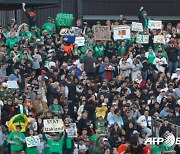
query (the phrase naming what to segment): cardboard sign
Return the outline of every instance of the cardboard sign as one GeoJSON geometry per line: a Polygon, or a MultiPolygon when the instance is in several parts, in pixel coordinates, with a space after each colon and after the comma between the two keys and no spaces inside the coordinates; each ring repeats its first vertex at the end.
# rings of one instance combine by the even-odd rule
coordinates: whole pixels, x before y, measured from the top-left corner
{"type": "Polygon", "coordinates": [[[94,26],[94,39],[97,40],[110,40],[111,39],[111,35],[110,26],[94,26]]]}
{"type": "Polygon", "coordinates": [[[149,35],[139,35],[136,37],[136,41],[137,43],[148,44],[149,42],[149,35]]]}
{"type": "Polygon", "coordinates": [[[17,81],[13,80],[15,81],[7,81],[7,87],[10,88],[15,89],[19,88],[18,83],[17,85],[17,81]]]}
{"type": "Polygon", "coordinates": [[[158,21],[150,20],[148,22],[148,28],[151,29],[162,29],[162,21],[158,21]]]}
{"type": "Polygon", "coordinates": [[[77,132],[76,123],[73,123],[69,124],[69,125],[66,129],[66,130],[68,137],[73,137],[71,138],[76,137],[77,137],[77,132]]]}
{"type": "Polygon", "coordinates": [[[132,22],[131,29],[133,31],[142,32],[143,30],[143,28],[142,23],[134,22],[132,22]]]}
{"type": "Polygon", "coordinates": [[[59,26],[67,27],[71,27],[73,23],[73,14],[70,14],[60,13],[56,15],[56,25],[59,26]]]}
{"type": "Polygon", "coordinates": [[[125,39],[130,39],[130,26],[122,26],[114,28],[114,40],[125,39]]]}
{"type": "Polygon", "coordinates": [[[82,29],[81,29],[77,27],[72,27],[71,30],[73,34],[77,36],[81,33],[82,33],[82,29]]]}
{"type": "Polygon", "coordinates": [[[166,40],[165,42],[165,37],[162,35],[155,35],[154,38],[153,43],[160,43],[165,44],[166,40]]]}
{"type": "Polygon", "coordinates": [[[64,131],[64,125],[62,119],[45,119],[43,120],[44,126],[44,132],[60,132],[64,131]]]}
{"type": "Polygon", "coordinates": [[[27,137],[25,138],[27,147],[32,147],[37,146],[40,142],[39,136],[29,136],[31,137],[27,137]]]}
{"type": "Polygon", "coordinates": [[[84,46],[85,40],[85,38],[83,37],[76,37],[75,40],[75,44],[77,44],[79,46],[84,46]]]}

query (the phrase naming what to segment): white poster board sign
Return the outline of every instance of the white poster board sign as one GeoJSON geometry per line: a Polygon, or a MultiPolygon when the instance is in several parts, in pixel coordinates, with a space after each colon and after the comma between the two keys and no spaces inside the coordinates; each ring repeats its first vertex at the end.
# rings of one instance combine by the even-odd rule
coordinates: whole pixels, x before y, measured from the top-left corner
{"type": "Polygon", "coordinates": [[[114,40],[125,39],[130,39],[130,26],[122,26],[114,28],[114,40]]]}
{"type": "Polygon", "coordinates": [[[136,38],[136,43],[148,44],[149,42],[149,35],[138,35],[136,38]]]}
{"type": "Polygon", "coordinates": [[[153,43],[160,43],[165,44],[166,40],[165,42],[165,37],[162,35],[155,35],[154,38],[153,43]]]}
{"type": "Polygon", "coordinates": [[[85,41],[85,38],[83,37],[76,37],[75,40],[75,44],[77,44],[79,46],[84,46],[85,44],[84,45],[85,41]]]}
{"type": "Polygon", "coordinates": [[[148,22],[148,28],[151,29],[162,29],[162,21],[158,21],[150,20],[148,22]]]}
{"type": "Polygon", "coordinates": [[[111,40],[111,33],[110,26],[94,26],[94,39],[97,40],[111,40]]]}
{"type": "Polygon", "coordinates": [[[7,87],[10,88],[16,89],[19,88],[18,83],[17,85],[17,81],[7,81],[7,87]]]}
{"type": "Polygon", "coordinates": [[[142,23],[134,22],[132,22],[131,29],[132,31],[143,32],[143,28],[142,23]]]}
{"type": "Polygon", "coordinates": [[[44,132],[60,132],[64,131],[64,125],[62,119],[45,119],[43,120],[44,128],[44,132]]]}
{"type": "Polygon", "coordinates": [[[69,124],[69,125],[66,129],[66,130],[68,137],[73,137],[71,138],[76,137],[77,137],[77,132],[76,123],[73,123],[69,124]]]}
{"type": "Polygon", "coordinates": [[[82,33],[82,29],[81,29],[78,27],[72,27],[71,30],[73,34],[78,35],[81,33],[82,33]]]}
{"type": "Polygon", "coordinates": [[[40,139],[39,136],[29,136],[31,137],[26,137],[25,139],[27,147],[32,147],[36,146],[40,143],[40,139]]]}

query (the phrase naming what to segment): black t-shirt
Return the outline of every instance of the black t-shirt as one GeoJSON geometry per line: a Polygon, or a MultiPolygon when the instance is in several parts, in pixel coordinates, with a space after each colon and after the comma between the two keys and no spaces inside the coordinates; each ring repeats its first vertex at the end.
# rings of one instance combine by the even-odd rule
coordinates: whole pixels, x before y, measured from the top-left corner
{"type": "Polygon", "coordinates": [[[92,57],[93,58],[87,57],[86,56],[82,62],[83,64],[84,62],[84,69],[86,73],[96,73],[96,66],[95,66],[97,61],[96,58],[92,57]]]}

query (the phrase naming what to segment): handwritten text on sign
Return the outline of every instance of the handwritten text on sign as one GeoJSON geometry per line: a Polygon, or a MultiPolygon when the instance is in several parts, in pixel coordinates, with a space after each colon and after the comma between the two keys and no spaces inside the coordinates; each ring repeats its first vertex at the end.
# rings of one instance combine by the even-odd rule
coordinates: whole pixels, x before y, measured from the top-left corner
{"type": "Polygon", "coordinates": [[[154,38],[153,43],[160,43],[165,44],[165,37],[162,35],[155,35],[154,38]]]}
{"type": "Polygon", "coordinates": [[[29,136],[31,137],[27,137],[25,138],[27,147],[32,147],[37,146],[40,142],[39,136],[29,136]]]}
{"type": "Polygon", "coordinates": [[[64,129],[64,127],[62,119],[45,119],[43,120],[44,126],[44,132],[62,132],[64,129]]]}
{"type": "Polygon", "coordinates": [[[136,31],[141,32],[143,31],[143,28],[142,23],[134,22],[133,21],[131,27],[132,31],[136,31]]]}
{"type": "Polygon", "coordinates": [[[151,29],[162,29],[162,21],[158,21],[150,20],[148,22],[148,28],[151,29]]]}
{"type": "Polygon", "coordinates": [[[142,43],[145,44],[149,43],[149,35],[138,35],[136,38],[136,42],[138,43],[142,43]]]}
{"type": "Polygon", "coordinates": [[[95,40],[110,40],[111,38],[110,26],[95,26],[94,29],[94,36],[95,40]]]}

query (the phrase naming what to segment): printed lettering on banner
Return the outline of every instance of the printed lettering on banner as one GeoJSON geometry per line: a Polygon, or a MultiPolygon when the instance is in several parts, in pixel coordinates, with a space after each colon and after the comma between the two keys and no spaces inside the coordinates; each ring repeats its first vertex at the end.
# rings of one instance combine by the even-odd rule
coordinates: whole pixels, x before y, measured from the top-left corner
{"type": "Polygon", "coordinates": [[[114,40],[125,39],[130,39],[130,26],[121,26],[114,28],[114,40]]]}
{"type": "Polygon", "coordinates": [[[158,21],[150,20],[148,22],[148,28],[151,29],[162,29],[162,21],[158,21]]]}
{"type": "Polygon", "coordinates": [[[165,37],[162,35],[155,35],[154,38],[153,43],[160,43],[165,44],[165,37]]]}
{"type": "Polygon", "coordinates": [[[75,40],[75,44],[77,44],[79,46],[84,46],[85,44],[84,45],[85,41],[85,38],[83,37],[76,37],[75,40]]]}
{"type": "Polygon", "coordinates": [[[68,137],[73,137],[71,138],[76,137],[77,137],[77,132],[76,123],[73,123],[69,124],[69,125],[66,129],[66,130],[68,137]]]}
{"type": "Polygon", "coordinates": [[[149,35],[138,35],[136,38],[136,43],[148,44],[149,42],[149,35]]]}
{"type": "Polygon", "coordinates": [[[31,137],[26,137],[25,139],[27,147],[32,147],[36,146],[40,143],[40,139],[39,136],[29,136],[31,137]]]}
{"type": "Polygon", "coordinates": [[[63,132],[64,130],[64,125],[62,119],[45,119],[43,120],[44,128],[44,132],[63,132]]]}
{"type": "Polygon", "coordinates": [[[143,28],[142,23],[134,22],[132,22],[131,29],[132,31],[143,32],[143,28]]]}
{"type": "Polygon", "coordinates": [[[97,40],[111,40],[111,35],[110,26],[94,26],[94,39],[97,40]]]}

